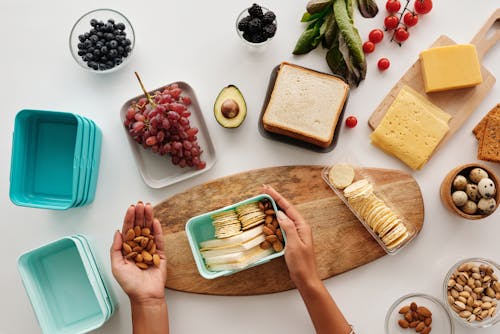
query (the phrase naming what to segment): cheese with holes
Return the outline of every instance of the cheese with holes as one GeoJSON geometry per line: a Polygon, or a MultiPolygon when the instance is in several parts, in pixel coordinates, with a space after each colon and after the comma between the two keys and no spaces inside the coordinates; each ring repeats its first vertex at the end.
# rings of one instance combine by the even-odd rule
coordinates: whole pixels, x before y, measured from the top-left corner
{"type": "Polygon", "coordinates": [[[404,86],[400,91],[391,105],[380,123],[370,136],[373,144],[388,153],[393,155],[398,158],[413,169],[421,169],[428,160],[438,145],[449,130],[448,123],[451,116],[434,105],[419,94],[407,86],[404,86]]]}
{"type": "Polygon", "coordinates": [[[475,46],[471,44],[463,44],[461,45],[454,45],[432,48],[421,52],[420,57],[423,78],[426,92],[428,93],[475,86],[482,82],[481,70],[475,46]]]}

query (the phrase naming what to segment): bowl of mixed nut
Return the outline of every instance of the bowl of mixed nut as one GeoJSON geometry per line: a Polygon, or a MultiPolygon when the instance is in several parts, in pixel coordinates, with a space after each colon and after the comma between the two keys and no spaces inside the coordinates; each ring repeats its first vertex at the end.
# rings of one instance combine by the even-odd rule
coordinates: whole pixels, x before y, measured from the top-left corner
{"type": "Polygon", "coordinates": [[[476,220],[484,218],[494,213],[498,206],[500,201],[500,191],[497,190],[500,185],[500,179],[489,167],[475,163],[471,163],[459,166],[449,172],[441,184],[440,193],[443,204],[452,212],[468,220],[476,220]]]}
{"type": "Polygon", "coordinates": [[[461,261],[452,266],[446,276],[443,284],[444,296],[448,309],[454,318],[460,323],[468,327],[477,328],[486,328],[497,324],[500,320],[499,312],[497,312],[498,304],[500,300],[500,283],[499,279],[500,271],[500,266],[493,261],[480,258],[470,258],[461,261]]]}

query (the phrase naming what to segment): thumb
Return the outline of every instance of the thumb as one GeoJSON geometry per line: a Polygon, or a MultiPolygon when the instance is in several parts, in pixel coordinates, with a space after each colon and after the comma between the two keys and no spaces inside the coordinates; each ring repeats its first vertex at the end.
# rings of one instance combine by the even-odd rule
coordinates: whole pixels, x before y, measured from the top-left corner
{"type": "Polygon", "coordinates": [[[114,234],[113,241],[112,245],[110,249],[110,256],[112,265],[116,264],[120,261],[123,261],[123,256],[121,252],[122,243],[123,241],[121,233],[117,230],[114,234]]]}
{"type": "Polygon", "coordinates": [[[295,224],[285,213],[280,210],[277,213],[277,218],[280,226],[286,234],[287,240],[288,241],[292,243],[295,243],[300,241],[295,224]]]}

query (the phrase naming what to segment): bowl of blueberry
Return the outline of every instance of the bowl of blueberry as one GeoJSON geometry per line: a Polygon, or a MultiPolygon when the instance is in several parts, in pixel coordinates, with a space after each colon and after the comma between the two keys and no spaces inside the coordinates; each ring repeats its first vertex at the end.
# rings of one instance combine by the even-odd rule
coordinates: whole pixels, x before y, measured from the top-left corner
{"type": "Polygon", "coordinates": [[[273,12],[266,8],[254,3],[252,6],[241,12],[236,21],[236,30],[241,39],[246,43],[253,46],[259,46],[267,44],[275,35],[277,28],[276,16],[273,12]]]}
{"type": "Polygon", "coordinates": [[[71,31],[69,41],[71,54],[78,64],[82,67],[93,72],[100,73],[108,73],[113,72],[122,67],[130,58],[134,48],[135,42],[135,36],[133,28],[129,20],[122,14],[117,11],[110,9],[96,9],[85,14],[76,21],[71,31]]]}

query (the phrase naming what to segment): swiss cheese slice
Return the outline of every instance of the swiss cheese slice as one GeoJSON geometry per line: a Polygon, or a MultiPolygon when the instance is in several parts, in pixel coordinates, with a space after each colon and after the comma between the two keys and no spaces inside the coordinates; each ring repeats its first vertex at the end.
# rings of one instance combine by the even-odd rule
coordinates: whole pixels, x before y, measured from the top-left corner
{"type": "Polygon", "coordinates": [[[404,86],[400,91],[388,110],[386,114],[379,125],[370,136],[373,144],[390,154],[394,155],[413,169],[421,169],[425,164],[441,141],[449,130],[448,121],[452,117],[434,105],[409,87],[404,86]]]}

